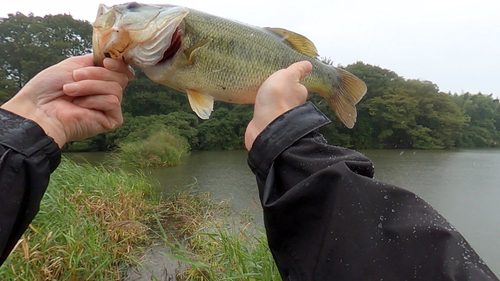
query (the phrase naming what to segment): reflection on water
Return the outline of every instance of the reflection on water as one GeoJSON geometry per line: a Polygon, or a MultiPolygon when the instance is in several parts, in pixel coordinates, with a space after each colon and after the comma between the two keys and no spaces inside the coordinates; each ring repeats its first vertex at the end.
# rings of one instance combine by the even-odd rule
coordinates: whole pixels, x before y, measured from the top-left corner
{"type": "MultiPolygon", "coordinates": [[[[495,273],[500,276],[500,240],[497,235],[500,231],[500,165],[500,150],[487,149],[479,150],[426,151],[416,150],[367,150],[361,151],[375,162],[375,179],[408,189],[417,194],[432,205],[460,231],[495,273]]],[[[229,199],[236,210],[260,210],[257,188],[254,177],[246,163],[247,151],[218,151],[214,152],[197,152],[185,158],[181,166],[150,170],[146,171],[160,180],[164,193],[185,189],[196,182],[195,190],[210,192],[216,200],[229,199]]],[[[91,155],[91,161],[99,161],[103,155],[91,155]]],[[[262,223],[261,214],[257,212],[256,221],[262,223]]]]}
{"type": "Polygon", "coordinates": [[[426,200],[456,227],[496,274],[500,276],[500,240],[498,236],[500,232],[500,179],[500,149],[484,149],[482,150],[431,151],[410,150],[406,151],[398,150],[369,150],[363,152],[374,161],[376,173],[375,177],[379,180],[389,182],[412,191],[426,200]]]}
{"type": "Polygon", "coordinates": [[[183,159],[183,163],[179,166],[150,170],[151,174],[159,179],[165,188],[164,192],[168,193],[179,190],[184,190],[188,186],[203,192],[210,192],[215,199],[219,200],[224,200],[229,199],[233,207],[238,211],[247,210],[261,210],[259,200],[257,187],[255,177],[249,168],[246,161],[247,151],[209,151],[207,152],[196,152],[183,159]]]}

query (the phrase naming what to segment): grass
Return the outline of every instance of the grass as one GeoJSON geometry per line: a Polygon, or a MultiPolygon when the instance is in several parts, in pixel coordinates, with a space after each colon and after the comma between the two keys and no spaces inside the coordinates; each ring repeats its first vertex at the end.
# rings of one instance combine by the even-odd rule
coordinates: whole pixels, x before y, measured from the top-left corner
{"type": "Polygon", "coordinates": [[[112,162],[121,166],[129,166],[141,168],[152,167],[161,167],[174,166],[180,164],[182,156],[186,155],[189,150],[188,142],[182,137],[165,129],[161,129],[149,135],[146,139],[122,143],[119,146],[119,151],[114,154],[113,153],[112,162]]]}
{"type": "Polygon", "coordinates": [[[157,220],[161,230],[167,227],[161,223],[166,221],[175,222],[176,236],[183,242],[171,243],[171,236],[163,231],[164,242],[173,249],[175,258],[190,265],[189,269],[183,272],[180,279],[185,280],[281,280],[279,273],[269,250],[265,234],[263,229],[248,221],[241,221],[241,216],[234,216],[228,203],[224,202],[217,204],[211,201],[209,193],[199,194],[193,194],[186,192],[175,195],[168,200],[162,219],[157,220]]]}
{"type": "Polygon", "coordinates": [[[63,157],[61,165],[51,177],[51,182],[41,204],[39,213],[0,270],[0,280],[125,280],[127,268],[138,265],[140,257],[152,243],[162,243],[174,250],[170,255],[188,266],[186,270],[178,274],[177,280],[281,280],[271,255],[262,229],[232,213],[228,202],[214,203],[209,194],[194,194],[186,191],[162,200],[154,197],[156,183],[142,174],[132,174],[120,169],[110,170],[85,164],[77,164],[63,157]]]}
{"type": "Polygon", "coordinates": [[[93,167],[89,165],[82,165],[63,159],[62,164],[51,177],[51,182],[41,204],[39,213],[0,270],[0,280],[119,280],[123,278],[126,267],[130,264],[141,250],[141,246],[148,240],[147,233],[148,227],[142,223],[149,221],[155,211],[155,199],[150,197],[152,185],[143,175],[133,175],[120,170],[108,171],[101,167],[93,167]]]}

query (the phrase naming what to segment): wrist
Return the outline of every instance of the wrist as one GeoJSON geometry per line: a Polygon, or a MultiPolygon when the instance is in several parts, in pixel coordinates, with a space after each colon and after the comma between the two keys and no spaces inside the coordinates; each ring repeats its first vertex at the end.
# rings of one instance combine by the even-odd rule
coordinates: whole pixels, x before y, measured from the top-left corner
{"type": "Polygon", "coordinates": [[[63,131],[58,129],[56,125],[49,121],[46,121],[50,118],[46,117],[39,118],[36,114],[30,117],[25,117],[36,123],[42,128],[46,135],[52,138],[61,149],[66,143],[67,139],[63,131]]]}
{"type": "Polygon", "coordinates": [[[26,100],[18,98],[16,95],[15,97],[0,106],[3,109],[13,113],[19,116],[30,120],[34,122],[41,127],[45,134],[53,139],[60,148],[66,143],[65,135],[58,130],[56,125],[49,122],[50,118],[46,117],[41,117],[37,115],[37,110],[35,106],[30,102],[26,100]]]}
{"type": "Polygon", "coordinates": [[[253,119],[249,123],[246,130],[245,135],[245,145],[247,150],[251,149],[256,138],[261,134],[264,129],[281,115],[290,109],[286,107],[281,107],[283,108],[273,110],[268,112],[262,112],[258,110],[258,115],[254,115],[253,119]]]}
{"type": "Polygon", "coordinates": [[[263,130],[263,128],[261,128],[261,126],[256,125],[254,119],[252,119],[249,123],[246,129],[245,136],[245,145],[247,150],[250,151],[252,147],[255,140],[258,136],[263,130]]]}

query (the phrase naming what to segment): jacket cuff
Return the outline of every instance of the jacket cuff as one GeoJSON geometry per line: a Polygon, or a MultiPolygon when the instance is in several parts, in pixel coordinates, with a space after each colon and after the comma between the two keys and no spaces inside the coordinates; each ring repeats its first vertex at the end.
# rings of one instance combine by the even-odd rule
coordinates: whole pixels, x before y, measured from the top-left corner
{"type": "Polygon", "coordinates": [[[52,137],[47,136],[43,129],[38,124],[31,120],[27,119],[9,111],[0,108],[0,119],[1,123],[0,130],[0,144],[13,150],[27,157],[31,156],[42,149],[47,149],[51,172],[59,165],[61,158],[61,152],[58,146],[52,137]]]}
{"type": "Polygon", "coordinates": [[[292,109],[278,117],[263,130],[256,139],[249,153],[248,161],[250,166],[258,169],[263,172],[267,173],[272,162],[285,150],[298,140],[321,127],[332,122],[310,101],[302,105],[292,109]]]}

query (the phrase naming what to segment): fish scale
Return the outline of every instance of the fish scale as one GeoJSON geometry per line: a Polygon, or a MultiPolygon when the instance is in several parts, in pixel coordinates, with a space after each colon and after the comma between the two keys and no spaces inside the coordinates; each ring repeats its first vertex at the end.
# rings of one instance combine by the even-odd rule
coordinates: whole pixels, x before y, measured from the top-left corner
{"type": "MultiPolygon", "coordinates": [[[[331,91],[336,81],[328,81],[324,68],[332,69],[316,59],[301,54],[288,46],[283,38],[279,38],[265,30],[220,18],[216,18],[201,12],[191,10],[185,19],[185,38],[187,47],[204,40],[211,39],[212,41],[200,49],[196,56],[196,61],[192,66],[186,63],[187,58],[181,53],[175,58],[171,68],[161,74],[168,76],[168,85],[181,84],[175,89],[184,92],[187,87],[211,93],[217,100],[240,103],[253,103],[258,89],[265,79],[278,70],[287,67],[294,62],[304,60],[310,61],[313,65],[313,71],[301,82],[308,88],[318,85],[331,91]],[[256,93],[252,95],[238,94],[243,91],[256,93]]],[[[165,80],[157,79],[160,83],[165,80]]],[[[337,77],[332,75],[332,80],[337,77]]]]}
{"type": "Polygon", "coordinates": [[[271,74],[296,62],[306,60],[312,63],[314,70],[300,82],[311,92],[315,92],[323,96],[339,118],[347,127],[353,128],[356,118],[356,105],[366,92],[366,84],[346,71],[321,62],[316,58],[317,53],[313,43],[303,36],[287,30],[276,28],[260,28],[179,6],[165,5],[147,5],[134,3],[118,5],[111,7],[101,6],[94,26],[94,53],[96,64],[100,63],[106,54],[116,59],[122,59],[142,69],[151,80],[188,94],[190,105],[197,115],[204,119],[208,118],[213,108],[213,100],[244,104],[253,103],[258,89],[271,74]],[[178,44],[176,32],[181,32],[181,43],[178,44]],[[135,32],[141,35],[134,41],[135,32]],[[144,30],[138,33],[134,28],[144,30]]]}
{"type": "MultiPolygon", "coordinates": [[[[212,75],[206,77],[211,80],[207,85],[225,85],[227,92],[237,92],[250,89],[256,91],[262,82],[275,71],[288,66],[293,60],[281,53],[283,43],[270,39],[268,34],[263,35],[261,30],[255,30],[251,27],[243,26],[239,30],[234,28],[233,22],[222,19],[211,19],[201,13],[192,11],[185,19],[191,24],[186,25],[186,34],[191,42],[198,42],[209,38],[213,40],[201,51],[193,67],[192,76],[185,76],[189,79],[206,74],[207,68],[212,75]],[[207,29],[206,34],[203,29],[207,29]]],[[[308,59],[303,55],[301,59],[296,57],[295,61],[308,59]]],[[[287,47],[287,52],[291,49],[287,47]]]]}

